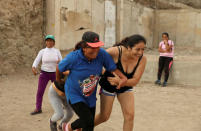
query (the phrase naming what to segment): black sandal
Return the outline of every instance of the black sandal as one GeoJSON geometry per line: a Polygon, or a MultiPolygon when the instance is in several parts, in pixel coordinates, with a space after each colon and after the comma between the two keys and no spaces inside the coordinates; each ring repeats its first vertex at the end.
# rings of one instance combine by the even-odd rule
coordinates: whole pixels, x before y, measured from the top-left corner
{"type": "Polygon", "coordinates": [[[35,109],[34,111],[30,113],[30,115],[34,115],[42,113],[42,110],[39,110],[35,109]]]}

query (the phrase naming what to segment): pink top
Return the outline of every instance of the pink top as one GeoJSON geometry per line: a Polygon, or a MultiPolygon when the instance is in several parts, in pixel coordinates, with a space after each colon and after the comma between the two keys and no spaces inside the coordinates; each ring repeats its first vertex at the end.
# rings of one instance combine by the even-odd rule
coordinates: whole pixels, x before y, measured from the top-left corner
{"type": "MultiPolygon", "coordinates": [[[[172,40],[168,40],[168,44],[171,45],[172,45],[172,51],[169,53],[160,53],[160,56],[171,57],[173,57],[174,53],[174,44],[172,40]]],[[[164,41],[162,41],[159,43],[159,47],[162,46],[162,49],[165,50],[166,50],[166,45],[165,47],[164,41]]]]}

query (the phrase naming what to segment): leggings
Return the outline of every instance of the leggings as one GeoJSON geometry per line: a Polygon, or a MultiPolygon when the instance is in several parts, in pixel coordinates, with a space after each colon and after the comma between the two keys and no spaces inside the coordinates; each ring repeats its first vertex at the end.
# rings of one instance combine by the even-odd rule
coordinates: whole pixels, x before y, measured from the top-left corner
{"type": "Polygon", "coordinates": [[[50,103],[54,110],[54,114],[52,115],[51,120],[52,122],[56,122],[61,119],[62,119],[60,123],[60,126],[63,122],[67,123],[65,122],[69,122],[73,115],[73,111],[70,105],[66,103],[68,102],[67,101],[65,97],[66,96],[59,96],[55,90],[52,86],[52,84],[49,89],[49,90],[48,94],[50,103]]]}
{"type": "Polygon", "coordinates": [[[95,107],[90,108],[90,107],[83,102],[77,102],[79,103],[71,104],[71,106],[76,114],[78,115],[79,119],[75,120],[71,125],[71,126],[73,130],[77,129],[82,128],[82,131],[93,131],[94,127],[94,123],[95,111],[95,107]]]}
{"type": "Polygon", "coordinates": [[[163,69],[165,70],[165,77],[164,81],[167,82],[169,77],[169,71],[171,67],[173,62],[173,58],[171,57],[167,57],[161,56],[159,57],[159,61],[158,76],[158,80],[161,80],[161,77],[163,69]]]}
{"type": "Polygon", "coordinates": [[[41,71],[40,74],[38,82],[38,88],[36,98],[36,108],[37,110],[41,110],[42,106],[42,102],[44,93],[49,80],[51,80],[52,83],[56,78],[56,76],[55,72],[49,72],[41,71]]]}

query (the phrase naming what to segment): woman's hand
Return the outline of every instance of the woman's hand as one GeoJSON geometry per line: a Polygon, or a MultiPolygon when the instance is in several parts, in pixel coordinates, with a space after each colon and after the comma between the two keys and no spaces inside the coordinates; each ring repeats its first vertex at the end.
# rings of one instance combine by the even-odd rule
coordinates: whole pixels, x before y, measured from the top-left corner
{"type": "Polygon", "coordinates": [[[110,84],[114,86],[117,86],[119,84],[120,78],[116,75],[113,77],[109,77],[107,78],[110,84]]]}
{"type": "Polygon", "coordinates": [[[64,75],[68,76],[70,72],[70,70],[66,70],[68,71],[63,72],[63,76],[64,75]]]}
{"type": "Polygon", "coordinates": [[[164,40],[164,44],[167,45],[168,45],[168,40],[164,40]]]}
{"type": "Polygon", "coordinates": [[[32,67],[32,71],[34,75],[37,75],[38,73],[35,67],[32,67]]]}
{"type": "Polygon", "coordinates": [[[164,40],[164,43],[166,48],[165,53],[169,53],[172,52],[172,45],[169,45],[168,40],[164,40]]]}
{"type": "Polygon", "coordinates": [[[125,85],[127,81],[127,77],[117,69],[116,70],[112,72],[114,76],[115,77],[109,77],[108,80],[109,81],[111,85],[116,85],[117,87],[115,88],[119,89],[125,85]]]}

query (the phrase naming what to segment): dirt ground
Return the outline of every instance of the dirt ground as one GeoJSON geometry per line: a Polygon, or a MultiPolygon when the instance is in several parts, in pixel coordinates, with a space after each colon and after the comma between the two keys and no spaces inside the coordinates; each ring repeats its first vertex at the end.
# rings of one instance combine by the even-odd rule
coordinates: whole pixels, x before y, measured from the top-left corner
{"type": "MultiPolygon", "coordinates": [[[[158,87],[151,83],[145,83],[141,82],[134,90],[135,98],[135,114],[134,131],[201,131],[201,87],[190,87],[178,85],[170,85],[166,88],[158,87]]],[[[0,131],[12,131],[10,130],[19,131],[49,131],[49,117],[53,114],[53,110],[49,102],[47,93],[49,92],[47,87],[44,97],[43,106],[43,113],[35,116],[31,116],[30,113],[34,109],[35,105],[35,97],[37,88],[37,84],[38,76],[33,76],[30,69],[25,69],[18,73],[7,76],[0,76],[0,112],[0,131]]],[[[95,128],[95,131],[122,131],[123,119],[119,103],[116,99],[113,109],[112,114],[108,122],[102,124],[95,128]]],[[[97,112],[99,112],[99,97],[97,94],[97,112]]],[[[73,119],[77,119],[75,114],[73,119]]]]}

